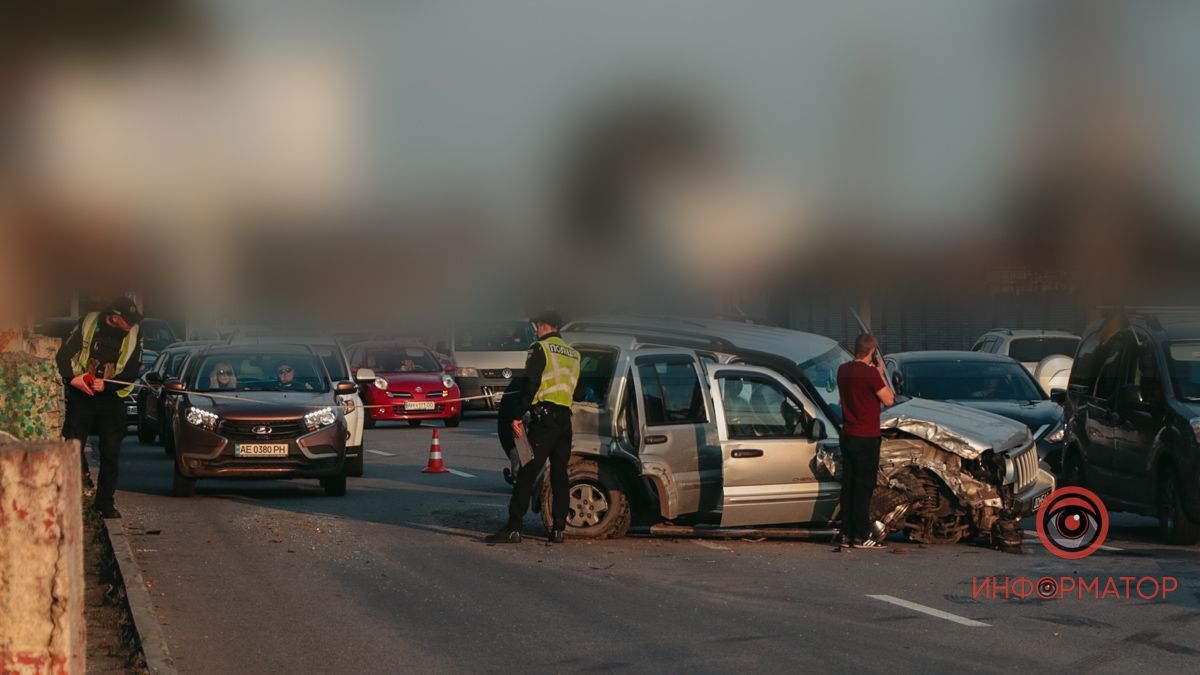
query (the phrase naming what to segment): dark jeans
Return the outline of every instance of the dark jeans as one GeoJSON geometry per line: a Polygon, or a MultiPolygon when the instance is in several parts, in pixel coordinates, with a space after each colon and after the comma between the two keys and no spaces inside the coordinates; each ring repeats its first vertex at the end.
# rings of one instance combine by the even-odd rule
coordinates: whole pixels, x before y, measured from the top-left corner
{"type": "Polygon", "coordinates": [[[99,477],[94,504],[98,507],[112,506],[117,481],[120,448],[127,429],[127,420],[124,400],[113,392],[89,396],[72,388],[68,388],[66,398],[66,412],[62,434],[65,439],[80,441],[82,468],[87,473],[87,462],[82,450],[88,436],[94,433],[99,437],[98,451],[100,456],[99,477]]]}
{"type": "Polygon", "coordinates": [[[869,510],[871,497],[876,484],[879,464],[881,437],[860,437],[843,435],[840,440],[843,473],[842,478],[841,503],[842,535],[849,538],[853,543],[862,542],[870,536],[870,523],[869,510]]]}
{"type": "Polygon", "coordinates": [[[567,467],[570,458],[572,439],[571,414],[569,409],[555,405],[544,405],[544,415],[535,415],[526,429],[534,457],[529,463],[521,467],[517,476],[509,506],[508,530],[520,530],[525,513],[529,508],[535,481],[549,458],[553,508],[552,513],[554,529],[564,530],[569,507],[567,467]]]}

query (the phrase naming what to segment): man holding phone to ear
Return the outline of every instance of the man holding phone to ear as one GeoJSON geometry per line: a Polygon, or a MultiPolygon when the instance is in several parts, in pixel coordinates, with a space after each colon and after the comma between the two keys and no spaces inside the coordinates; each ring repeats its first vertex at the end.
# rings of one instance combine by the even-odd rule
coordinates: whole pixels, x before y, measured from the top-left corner
{"type": "Polygon", "coordinates": [[[858,336],[855,345],[855,359],[839,367],[837,379],[844,423],[840,439],[842,466],[841,514],[842,524],[838,548],[847,547],[871,549],[883,549],[885,545],[871,538],[869,510],[871,496],[877,480],[881,441],[880,420],[882,406],[891,406],[894,402],[894,395],[886,380],[886,374],[875,337],[867,332],[858,336]]]}

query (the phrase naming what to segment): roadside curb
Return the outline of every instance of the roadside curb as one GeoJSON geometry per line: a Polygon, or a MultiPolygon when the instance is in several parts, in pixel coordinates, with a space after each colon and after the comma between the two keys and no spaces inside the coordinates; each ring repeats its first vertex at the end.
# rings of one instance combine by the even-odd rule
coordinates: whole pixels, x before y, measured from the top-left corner
{"type": "Polygon", "coordinates": [[[127,600],[133,618],[134,628],[138,632],[148,672],[158,675],[178,675],[173,660],[169,653],[161,626],[152,610],[151,598],[148,592],[140,569],[133,555],[132,548],[123,527],[109,527],[118,524],[113,521],[104,521],[104,527],[124,582],[127,600]]]}

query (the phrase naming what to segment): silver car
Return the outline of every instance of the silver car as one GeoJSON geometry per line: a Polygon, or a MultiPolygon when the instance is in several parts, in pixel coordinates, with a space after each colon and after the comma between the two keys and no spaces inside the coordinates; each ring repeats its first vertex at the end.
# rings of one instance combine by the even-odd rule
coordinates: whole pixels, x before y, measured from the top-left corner
{"type": "MultiPolygon", "coordinates": [[[[836,368],[852,357],[834,341],[816,335],[755,325],[710,321],[678,322],[622,318],[574,322],[563,335],[582,355],[581,377],[573,410],[574,441],[570,480],[569,536],[622,537],[634,521],[707,523],[724,527],[829,523],[834,518],[840,495],[838,435],[842,420],[836,383],[836,368]]],[[[1039,467],[1032,437],[1023,425],[995,415],[931,401],[909,400],[885,410],[879,482],[871,503],[878,532],[905,530],[914,541],[949,544],[970,536],[1005,545],[1020,545],[1020,519],[1033,511],[1054,487],[1054,477],[1039,467]]],[[[533,506],[548,522],[550,494],[547,487],[533,506]]]]}

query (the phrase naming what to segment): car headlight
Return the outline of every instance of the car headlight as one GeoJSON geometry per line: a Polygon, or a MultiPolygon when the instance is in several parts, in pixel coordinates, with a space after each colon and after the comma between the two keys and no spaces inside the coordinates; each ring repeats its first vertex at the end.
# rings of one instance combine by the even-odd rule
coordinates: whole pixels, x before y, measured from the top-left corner
{"type": "Polygon", "coordinates": [[[309,431],[314,431],[320,428],[334,424],[337,418],[334,408],[330,407],[326,407],[306,414],[304,420],[306,426],[309,431]]]}
{"type": "Polygon", "coordinates": [[[448,389],[452,388],[455,384],[455,380],[449,374],[444,374],[442,377],[442,383],[445,388],[448,389]]]}
{"type": "Polygon", "coordinates": [[[213,412],[193,406],[188,408],[185,414],[185,421],[192,425],[211,431],[215,430],[219,422],[219,417],[213,412]]]}
{"type": "Polygon", "coordinates": [[[388,382],[385,378],[377,377],[374,381],[374,386],[382,391],[386,391],[388,388],[388,382]]]}
{"type": "Polygon", "coordinates": [[[1193,431],[1194,436],[1197,442],[1200,443],[1200,417],[1190,419],[1190,424],[1193,431]]]}
{"type": "Polygon", "coordinates": [[[1060,421],[1045,437],[1046,440],[1053,443],[1058,443],[1064,441],[1066,426],[1060,421]]]}
{"type": "Polygon", "coordinates": [[[456,373],[461,377],[479,377],[479,373],[478,369],[469,367],[456,367],[456,373]]]}

